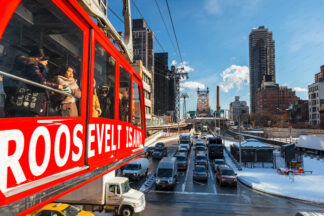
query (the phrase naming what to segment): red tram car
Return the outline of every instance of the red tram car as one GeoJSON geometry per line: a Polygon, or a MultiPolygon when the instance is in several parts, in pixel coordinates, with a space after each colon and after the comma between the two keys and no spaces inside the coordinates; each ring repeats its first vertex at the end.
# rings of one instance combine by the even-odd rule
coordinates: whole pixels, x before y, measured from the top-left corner
{"type": "Polygon", "coordinates": [[[23,215],[105,174],[142,155],[145,138],[145,115],[143,107],[143,84],[140,76],[90,17],[75,0],[0,0],[0,196],[0,212],[23,215]]]}

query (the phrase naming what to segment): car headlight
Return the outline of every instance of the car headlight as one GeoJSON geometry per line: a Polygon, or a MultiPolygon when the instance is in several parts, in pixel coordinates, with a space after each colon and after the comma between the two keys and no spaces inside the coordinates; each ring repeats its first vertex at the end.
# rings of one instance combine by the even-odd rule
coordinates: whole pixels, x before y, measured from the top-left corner
{"type": "Polygon", "coordinates": [[[157,179],[156,182],[158,184],[162,181],[159,179],[157,179]]]}
{"type": "Polygon", "coordinates": [[[171,183],[173,182],[172,179],[168,179],[168,183],[172,184],[171,183]]]}
{"type": "Polygon", "coordinates": [[[132,174],[135,176],[137,176],[137,173],[132,174]]]}

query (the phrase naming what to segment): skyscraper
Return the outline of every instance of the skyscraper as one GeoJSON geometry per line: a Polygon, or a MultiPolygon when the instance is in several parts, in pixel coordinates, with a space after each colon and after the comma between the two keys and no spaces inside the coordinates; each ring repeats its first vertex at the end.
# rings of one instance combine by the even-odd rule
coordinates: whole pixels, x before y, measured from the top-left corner
{"type": "MultiPolygon", "coordinates": [[[[154,33],[151,31],[146,27],[146,23],[144,19],[133,19],[132,23],[133,45],[134,62],[136,62],[136,60],[142,60],[144,67],[151,73],[152,85],[152,89],[154,90],[154,37],[154,33]]],[[[152,93],[152,107],[154,110],[154,92],[153,90],[152,93]]]]}
{"type": "Polygon", "coordinates": [[[252,113],[256,112],[256,93],[261,86],[262,81],[266,80],[267,82],[271,81],[275,83],[275,42],[272,38],[272,32],[260,25],[257,29],[252,29],[252,30],[249,36],[249,58],[250,70],[250,105],[252,113]]]}

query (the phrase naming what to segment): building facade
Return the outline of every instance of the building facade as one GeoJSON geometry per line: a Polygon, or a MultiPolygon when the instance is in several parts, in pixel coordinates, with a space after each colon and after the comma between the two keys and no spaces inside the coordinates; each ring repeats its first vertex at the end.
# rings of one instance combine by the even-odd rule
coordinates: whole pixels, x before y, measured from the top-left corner
{"type": "MultiPolygon", "coordinates": [[[[136,60],[141,60],[144,67],[149,71],[151,75],[152,85],[152,89],[154,89],[154,32],[150,31],[146,26],[146,23],[144,19],[133,19],[132,22],[132,28],[133,46],[134,62],[138,61],[136,60]]],[[[152,107],[154,107],[154,93],[152,90],[152,107]]]]}
{"type": "Polygon", "coordinates": [[[267,81],[276,82],[275,69],[275,42],[272,38],[272,33],[268,29],[263,26],[259,26],[257,29],[253,29],[249,36],[249,56],[250,78],[250,107],[252,113],[256,112],[256,93],[261,86],[262,82],[268,76],[272,79],[267,81]]]}
{"type": "Polygon", "coordinates": [[[308,92],[309,100],[308,98],[309,110],[309,122],[310,124],[316,126],[320,126],[322,129],[324,126],[324,75],[324,66],[323,64],[320,68],[321,71],[319,73],[315,74],[315,83],[309,85],[308,88],[308,92]]]}
{"type": "Polygon", "coordinates": [[[164,52],[165,53],[155,53],[154,56],[155,67],[154,70],[154,99],[155,103],[154,110],[154,114],[161,116],[162,115],[174,115],[175,105],[175,80],[173,75],[174,71],[170,71],[168,67],[168,53],[164,52]]]}
{"type": "Polygon", "coordinates": [[[247,105],[246,101],[240,101],[240,97],[239,96],[235,96],[235,101],[231,102],[229,106],[229,119],[234,121],[238,122],[239,118],[239,116],[243,113],[249,113],[249,107],[247,105]]]}
{"type": "Polygon", "coordinates": [[[299,101],[295,101],[295,103],[291,106],[290,106],[288,110],[288,114],[289,122],[292,123],[296,124],[297,123],[308,123],[309,119],[309,108],[308,100],[297,100],[299,101]]]}
{"type": "Polygon", "coordinates": [[[295,91],[292,90],[292,89],[285,86],[280,86],[277,84],[273,82],[263,82],[261,86],[257,92],[256,93],[256,108],[255,112],[260,113],[265,113],[280,114],[285,113],[289,106],[295,103],[295,101],[300,100],[300,98],[296,96],[295,91]]]}
{"type": "Polygon", "coordinates": [[[153,112],[152,103],[153,105],[152,98],[152,75],[150,71],[144,66],[142,61],[140,60],[136,60],[132,65],[137,72],[139,73],[143,80],[144,97],[145,113],[146,125],[152,125],[153,114],[152,110],[153,112]]]}

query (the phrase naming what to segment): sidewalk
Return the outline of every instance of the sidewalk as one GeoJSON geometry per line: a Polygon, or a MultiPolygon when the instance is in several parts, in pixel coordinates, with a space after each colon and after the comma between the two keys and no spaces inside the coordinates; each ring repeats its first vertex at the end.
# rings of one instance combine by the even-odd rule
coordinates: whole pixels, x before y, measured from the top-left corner
{"type": "MultiPolygon", "coordinates": [[[[256,190],[274,195],[279,196],[313,202],[320,203],[324,203],[324,163],[323,159],[319,160],[315,158],[305,157],[304,155],[304,170],[313,172],[312,174],[298,175],[293,175],[293,177],[289,177],[288,175],[279,175],[276,169],[270,168],[248,168],[242,167],[242,171],[238,171],[236,167],[226,152],[225,157],[228,164],[234,169],[238,176],[238,180],[242,183],[256,190]]],[[[233,141],[226,140],[226,147],[228,148],[233,141]]]]}

